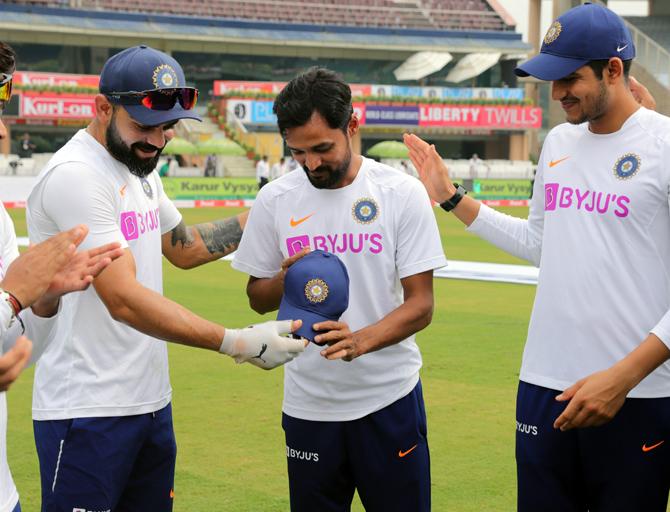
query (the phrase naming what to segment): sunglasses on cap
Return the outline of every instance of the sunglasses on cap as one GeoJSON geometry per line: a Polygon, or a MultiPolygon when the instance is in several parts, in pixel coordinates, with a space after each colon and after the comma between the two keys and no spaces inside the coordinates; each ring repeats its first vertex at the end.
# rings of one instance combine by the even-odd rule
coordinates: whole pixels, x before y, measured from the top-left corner
{"type": "Polygon", "coordinates": [[[178,101],[184,110],[190,110],[194,108],[197,102],[198,96],[198,90],[195,88],[186,87],[182,88],[158,89],[144,91],[114,92],[105,93],[103,94],[115,104],[128,105],[142,105],[148,109],[164,111],[172,109],[178,101]]]}
{"type": "Polygon", "coordinates": [[[7,102],[10,100],[12,91],[12,82],[13,76],[12,74],[0,73],[0,101],[7,102]]]}

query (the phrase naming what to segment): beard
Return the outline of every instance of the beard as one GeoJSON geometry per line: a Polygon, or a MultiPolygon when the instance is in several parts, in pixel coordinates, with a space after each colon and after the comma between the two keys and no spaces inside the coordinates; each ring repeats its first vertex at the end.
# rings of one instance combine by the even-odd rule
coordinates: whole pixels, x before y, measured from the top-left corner
{"type": "Polygon", "coordinates": [[[114,115],[106,131],[106,135],[107,149],[113,157],[126,166],[132,174],[141,178],[149,175],[155,168],[157,164],[163,148],[158,148],[150,144],[141,142],[136,142],[128,146],[122,139],[116,127],[114,115]],[[138,156],[135,151],[137,149],[148,151],[157,151],[156,156],[149,158],[142,158],[138,156]]]}
{"type": "Polygon", "coordinates": [[[321,165],[312,171],[311,172],[305,164],[303,168],[309,181],[315,188],[322,189],[326,189],[337,188],[337,185],[342,182],[348,171],[351,161],[351,150],[348,146],[345,158],[340,164],[335,167],[332,167],[328,165],[321,165]],[[314,176],[313,173],[320,173],[324,176],[314,176]]]}
{"type": "Polygon", "coordinates": [[[588,111],[584,111],[580,117],[576,119],[567,119],[570,124],[581,124],[585,122],[591,122],[599,119],[606,114],[608,107],[608,103],[609,97],[607,89],[603,81],[601,81],[598,95],[594,100],[592,107],[588,111]]]}

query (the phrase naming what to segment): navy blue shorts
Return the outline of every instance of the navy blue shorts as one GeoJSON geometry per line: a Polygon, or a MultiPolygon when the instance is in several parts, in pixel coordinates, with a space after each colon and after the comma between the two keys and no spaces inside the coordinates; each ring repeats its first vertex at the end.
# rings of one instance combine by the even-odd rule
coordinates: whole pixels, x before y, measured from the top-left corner
{"type": "Polygon", "coordinates": [[[307,421],[283,415],[282,425],[285,432],[291,507],[292,512],[348,512],[356,489],[367,512],[388,512],[399,511],[430,512],[430,465],[425,411],[420,381],[412,392],[387,407],[357,420],[340,422],[307,421]]]}
{"type": "Polygon", "coordinates": [[[628,399],[612,421],[602,426],[562,432],[553,428],[553,423],[568,404],[555,401],[558,391],[520,382],[517,399],[516,453],[518,482],[518,510],[522,512],[630,512],[634,511],[665,512],[670,488],[670,398],[628,399]]]}
{"type": "Polygon", "coordinates": [[[42,512],[70,512],[74,510],[128,512],[151,511],[160,512],[172,510],[176,445],[172,422],[171,404],[156,412],[131,416],[92,418],[77,418],[68,420],[34,421],[34,431],[40,466],[42,493],[42,512]]]}

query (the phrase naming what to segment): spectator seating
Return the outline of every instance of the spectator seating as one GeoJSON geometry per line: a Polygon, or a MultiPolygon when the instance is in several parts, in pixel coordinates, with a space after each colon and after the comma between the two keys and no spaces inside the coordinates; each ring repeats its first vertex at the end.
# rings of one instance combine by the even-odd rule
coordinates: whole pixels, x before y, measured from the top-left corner
{"type": "Polygon", "coordinates": [[[333,25],[411,29],[433,29],[503,31],[515,29],[508,22],[509,18],[502,13],[495,0],[210,0],[206,2],[199,0],[14,0],[13,3],[88,10],[121,11],[136,13],[153,13],[260,21],[296,23],[316,25],[333,25]]]}

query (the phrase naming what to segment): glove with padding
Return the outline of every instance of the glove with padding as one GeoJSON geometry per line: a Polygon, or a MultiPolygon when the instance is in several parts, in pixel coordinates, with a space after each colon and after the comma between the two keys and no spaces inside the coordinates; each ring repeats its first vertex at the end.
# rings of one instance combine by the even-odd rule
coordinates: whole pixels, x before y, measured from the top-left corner
{"type": "Polygon", "coordinates": [[[219,351],[230,356],[239,364],[247,362],[264,369],[268,370],[284,364],[295,358],[299,353],[304,351],[306,340],[287,337],[281,334],[287,334],[300,327],[301,321],[296,321],[292,329],[292,320],[270,321],[254,325],[241,329],[225,329],[224,338],[219,351]]]}

